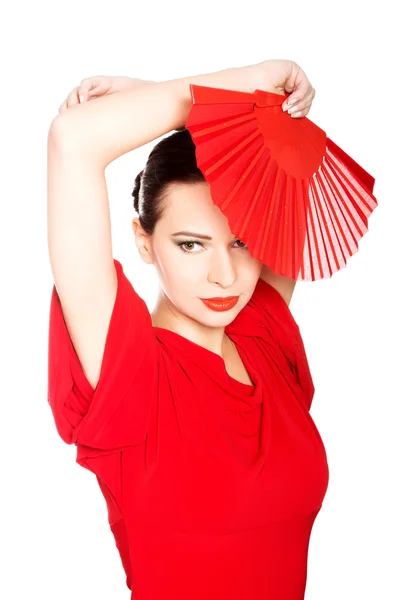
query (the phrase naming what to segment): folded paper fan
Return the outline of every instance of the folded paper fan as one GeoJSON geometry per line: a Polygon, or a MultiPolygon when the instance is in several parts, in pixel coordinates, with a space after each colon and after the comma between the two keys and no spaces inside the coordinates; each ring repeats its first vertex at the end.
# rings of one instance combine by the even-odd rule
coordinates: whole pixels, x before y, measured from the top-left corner
{"type": "Polygon", "coordinates": [[[358,242],[368,229],[368,218],[378,204],[376,198],[372,195],[375,179],[331,140],[327,138],[326,133],[306,117],[293,119],[281,106],[289,94],[282,95],[260,90],[250,93],[194,85],[190,85],[192,105],[186,124],[196,148],[196,163],[209,184],[212,199],[226,217],[232,233],[247,245],[251,254],[275,272],[296,280],[312,281],[328,277],[345,266],[349,257],[358,251],[358,242]]]}

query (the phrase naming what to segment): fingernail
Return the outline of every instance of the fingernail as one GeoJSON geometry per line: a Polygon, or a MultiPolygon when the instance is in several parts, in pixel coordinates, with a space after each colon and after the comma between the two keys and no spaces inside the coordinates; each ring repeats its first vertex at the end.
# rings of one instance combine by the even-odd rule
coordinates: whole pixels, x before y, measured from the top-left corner
{"type": "Polygon", "coordinates": [[[286,104],[282,105],[282,109],[283,111],[287,111],[288,110],[288,106],[289,105],[286,104]]]}
{"type": "Polygon", "coordinates": [[[296,99],[295,98],[291,98],[288,100],[288,104],[289,106],[295,103],[296,101],[296,99]]]}
{"type": "Polygon", "coordinates": [[[84,96],[83,95],[79,95],[80,104],[81,103],[85,102],[84,101],[84,96]]]}

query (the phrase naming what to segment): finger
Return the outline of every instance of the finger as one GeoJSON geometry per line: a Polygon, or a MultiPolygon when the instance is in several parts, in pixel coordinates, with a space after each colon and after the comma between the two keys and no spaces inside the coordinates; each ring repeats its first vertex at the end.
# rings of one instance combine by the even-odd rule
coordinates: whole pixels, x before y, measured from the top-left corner
{"type": "Polygon", "coordinates": [[[58,112],[61,113],[63,112],[72,106],[79,104],[87,100],[91,90],[87,92],[87,86],[82,92],[80,87],[76,87],[70,93],[67,97],[65,101],[59,106],[58,112]]]}
{"type": "Polygon", "coordinates": [[[298,116],[305,116],[310,110],[315,94],[313,89],[307,96],[307,97],[302,100],[300,100],[293,105],[288,108],[288,114],[294,115],[296,113],[301,112],[302,114],[298,116]]]}
{"type": "Polygon", "coordinates": [[[105,85],[101,85],[101,81],[106,79],[99,76],[83,79],[78,87],[78,96],[81,102],[87,101],[92,94],[101,95],[107,91],[105,85]]]}
{"type": "Polygon", "coordinates": [[[295,108],[294,107],[293,112],[289,113],[289,110],[288,112],[289,116],[294,118],[298,118],[306,116],[309,112],[311,107],[311,104],[307,105],[303,108],[295,108]]]}
{"type": "Polygon", "coordinates": [[[67,98],[65,102],[66,106],[65,108],[67,109],[74,105],[75,105],[79,104],[79,100],[77,91],[78,89],[76,86],[70,93],[67,97],[67,98]]]}
{"type": "MultiPolygon", "coordinates": [[[[84,80],[84,85],[79,86],[73,89],[67,97],[65,101],[61,104],[58,110],[59,114],[63,112],[72,106],[80,103],[84,101],[87,97],[91,88],[91,84],[86,82],[90,80],[84,80]],[[83,91],[81,91],[81,87],[83,87],[83,91]]],[[[90,78],[91,80],[94,78],[90,78]]]]}
{"type": "Polygon", "coordinates": [[[304,97],[300,97],[298,92],[295,93],[290,97],[282,104],[282,108],[284,111],[289,110],[294,107],[298,109],[298,110],[302,110],[306,108],[306,106],[310,106],[315,96],[315,91],[311,85],[308,94],[304,97]]]}
{"type": "Polygon", "coordinates": [[[69,108],[72,105],[71,96],[70,94],[60,106],[58,110],[59,110],[59,113],[63,112],[69,108]]]}
{"type": "Polygon", "coordinates": [[[311,84],[308,78],[303,69],[302,69],[296,65],[298,67],[297,72],[295,69],[295,75],[294,92],[297,92],[297,96],[299,99],[304,98],[308,95],[312,88],[311,84]]]}
{"type": "Polygon", "coordinates": [[[313,89],[309,80],[307,76],[303,70],[298,64],[291,60],[291,68],[289,76],[285,83],[285,90],[292,95],[287,99],[287,103],[300,101],[305,98],[312,89],[313,89]]]}
{"type": "Polygon", "coordinates": [[[285,111],[288,107],[292,106],[297,105],[310,97],[313,92],[313,89],[311,85],[306,88],[307,89],[306,93],[300,92],[298,88],[293,92],[291,96],[287,98],[287,100],[283,103],[282,107],[285,111]]]}

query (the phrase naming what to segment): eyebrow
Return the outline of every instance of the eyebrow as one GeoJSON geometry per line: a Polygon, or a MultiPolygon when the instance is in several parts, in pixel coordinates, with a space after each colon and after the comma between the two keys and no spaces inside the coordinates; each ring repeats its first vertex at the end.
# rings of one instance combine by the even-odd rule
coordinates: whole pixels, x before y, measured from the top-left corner
{"type": "Polygon", "coordinates": [[[187,236],[196,237],[201,239],[212,240],[212,237],[207,235],[197,233],[188,231],[180,231],[173,234],[171,235],[174,236],[185,235],[187,236]]]}

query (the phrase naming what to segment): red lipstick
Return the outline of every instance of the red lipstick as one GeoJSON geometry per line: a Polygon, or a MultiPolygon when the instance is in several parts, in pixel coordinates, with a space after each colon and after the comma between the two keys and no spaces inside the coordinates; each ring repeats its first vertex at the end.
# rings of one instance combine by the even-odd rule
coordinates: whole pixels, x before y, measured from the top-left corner
{"type": "Polygon", "coordinates": [[[239,296],[229,296],[231,297],[221,298],[222,297],[216,298],[201,298],[204,304],[213,310],[218,311],[226,311],[232,309],[236,304],[238,302],[239,296]]]}

